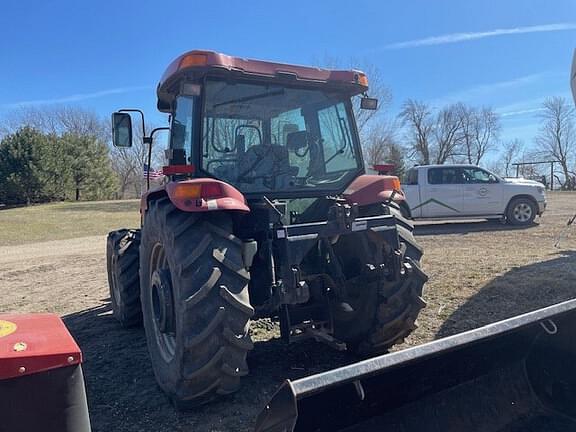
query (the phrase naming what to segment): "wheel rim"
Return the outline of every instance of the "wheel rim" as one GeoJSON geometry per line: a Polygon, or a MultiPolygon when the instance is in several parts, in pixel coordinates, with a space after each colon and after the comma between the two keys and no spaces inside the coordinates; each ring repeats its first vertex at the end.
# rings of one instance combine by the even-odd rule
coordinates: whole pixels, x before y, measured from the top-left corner
{"type": "Polygon", "coordinates": [[[515,219],[520,222],[527,222],[532,216],[532,209],[530,205],[526,203],[519,203],[514,209],[513,214],[515,219]]]}
{"type": "Polygon", "coordinates": [[[174,305],[170,271],[164,248],[161,244],[156,244],[152,251],[150,263],[150,299],[153,328],[156,343],[162,356],[166,362],[170,362],[174,357],[176,349],[176,341],[175,320],[174,305]]]}

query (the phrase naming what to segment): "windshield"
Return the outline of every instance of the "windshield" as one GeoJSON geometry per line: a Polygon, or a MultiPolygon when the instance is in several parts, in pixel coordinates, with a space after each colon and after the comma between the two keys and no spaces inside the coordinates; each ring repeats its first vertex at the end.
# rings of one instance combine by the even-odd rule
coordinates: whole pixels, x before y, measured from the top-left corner
{"type": "Polygon", "coordinates": [[[329,192],[339,192],[354,178],[362,165],[356,136],[351,117],[350,101],[340,94],[327,93],[320,90],[290,88],[274,85],[231,83],[220,81],[208,81],[206,85],[203,117],[202,168],[214,176],[232,184],[245,193],[272,193],[279,196],[300,190],[317,189],[329,192]]]}

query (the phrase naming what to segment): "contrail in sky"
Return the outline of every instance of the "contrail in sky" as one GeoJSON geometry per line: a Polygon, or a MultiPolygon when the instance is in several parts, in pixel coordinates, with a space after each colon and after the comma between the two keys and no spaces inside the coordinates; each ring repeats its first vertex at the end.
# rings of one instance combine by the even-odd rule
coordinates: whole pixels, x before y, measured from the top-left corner
{"type": "Polygon", "coordinates": [[[4,108],[16,108],[20,106],[35,105],[58,104],[63,103],[74,102],[97,98],[115,94],[119,94],[148,89],[152,88],[152,86],[146,86],[124,87],[104,90],[88,93],[77,94],[58,98],[48,99],[28,100],[5,104],[0,105],[4,108]]]}
{"type": "Polygon", "coordinates": [[[399,49],[438,45],[455,43],[486,38],[508,35],[545,32],[554,32],[576,30],[576,23],[567,22],[569,23],[561,23],[519,27],[497,29],[480,32],[465,32],[448,34],[388,44],[383,47],[385,49],[399,49]]]}

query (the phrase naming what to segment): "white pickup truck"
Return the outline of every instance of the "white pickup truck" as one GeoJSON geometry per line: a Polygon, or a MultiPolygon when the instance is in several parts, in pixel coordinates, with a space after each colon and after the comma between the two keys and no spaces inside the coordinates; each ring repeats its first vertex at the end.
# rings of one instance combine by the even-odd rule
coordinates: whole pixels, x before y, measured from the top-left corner
{"type": "Polygon", "coordinates": [[[502,178],[484,169],[471,165],[428,165],[413,167],[406,172],[402,186],[412,218],[419,219],[500,218],[514,225],[530,225],[537,215],[542,215],[546,207],[545,188],[543,184],[531,180],[512,178],[502,178]]]}

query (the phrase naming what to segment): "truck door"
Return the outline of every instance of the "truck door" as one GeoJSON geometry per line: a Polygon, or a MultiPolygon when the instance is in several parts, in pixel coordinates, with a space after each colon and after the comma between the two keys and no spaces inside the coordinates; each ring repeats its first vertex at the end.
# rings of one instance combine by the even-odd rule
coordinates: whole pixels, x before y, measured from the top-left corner
{"type": "Polygon", "coordinates": [[[413,218],[421,217],[421,207],[416,208],[421,203],[420,196],[419,182],[418,179],[419,171],[414,168],[407,170],[402,181],[402,189],[405,195],[407,203],[411,210],[411,214],[413,218]]]}
{"type": "Polygon", "coordinates": [[[504,207],[502,204],[502,185],[494,175],[480,168],[474,167],[464,167],[462,170],[464,180],[463,193],[463,205],[466,210],[467,215],[492,215],[502,213],[504,207]]]}
{"type": "Polygon", "coordinates": [[[461,216],[463,202],[462,201],[463,186],[462,169],[459,167],[438,167],[436,168],[428,168],[425,178],[427,184],[420,184],[420,191],[421,203],[418,205],[421,210],[421,217],[457,217],[461,216]]]}

